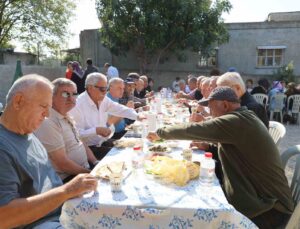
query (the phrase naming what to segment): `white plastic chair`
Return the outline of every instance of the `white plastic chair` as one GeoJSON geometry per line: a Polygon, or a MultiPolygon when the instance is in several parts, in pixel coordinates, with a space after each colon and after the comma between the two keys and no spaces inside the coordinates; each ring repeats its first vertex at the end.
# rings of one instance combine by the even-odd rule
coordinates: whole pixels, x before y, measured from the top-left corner
{"type": "Polygon", "coordinates": [[[256,93],[258,94],[253,94],[253,96],[257,102],[261,104],[265,107],[267,106],[268,102],[268,95],[260,93],[256,93]]]}
{"type": "Polygon", "coordinates": [[[273,107],[271,108],[270,106],[270,120],[273,120],[273,117],[275,113],[279,113],[280,115],[281,124],[283,121],[283,110],[285,106],[286,97],[287,97],[286,95],[282,93],[277,93],[279,94],[276,94],[270,98],[270,105],[272,100],[272,102],[273,107]]]}
{"type": "Polygon", "coordinates": [[[280,140],[284,137],[286,133],[286,129],[283,124],[280,123],[275,121],[269,121],[269,132],[274,141],[277,146],[279,145],[280,140]]]}
{"type": "Polygon", "coordinates": [[[296,156],[295,163],[296,161],[295,166],[290,187],[291,188],[293,200],[296,207],[292,215],[285,228],[286,229],[299,229],[300,225],[300,202],[299,204],[300,198],[300,145],[296,145],[289,148],[282,153],[281,158],[283,166],[285,167],[288,161],[291,157],[296,156]]]}
{"type": "Polygon", "coordinates": [[[300,199],[300,145],[296,145],[289,148],[282,153],[281,158],[283,166],[284,168],[291,157],[296,156],[294,173],[293,174],[291,184],[290,186],[292,193],[293,200],[295,204],[299,203],[300,199]]]}
{"type": "Polygon", "coordinates": [[[288,114],[292,116],[295,116],[297,120],[297,124],[299,125],[299,120],[300,104],[300,95],[291,95],[291,97],[290,95],[288,99],[287,106],[288,114]],[[293,100],[293,105],[291,110],[289,110],[290,104],[293,100]]]}

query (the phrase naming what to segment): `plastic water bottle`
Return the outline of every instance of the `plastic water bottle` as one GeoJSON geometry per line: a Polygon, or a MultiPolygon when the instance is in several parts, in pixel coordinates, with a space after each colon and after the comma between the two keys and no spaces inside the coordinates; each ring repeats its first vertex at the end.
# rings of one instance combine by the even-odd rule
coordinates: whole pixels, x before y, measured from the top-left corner
{"type": "Polygon", "coordinates": [[[208,152],[206,154],[205,152],[205,157],[203,161],[201,162],[200,171],[200,181],[203,185],[210,186],[212,185],[214,181],[215,171],[215,162],[212,158],[212,153],[208,152]]]}
{"type": "Polygon", "coordinates": [[[132,164],[132,168],[135,169],[139,169],[143,168],[144,162],[144,157],[143,153],[142,148],[139,144],[137,147],[136,145],[133,149],[132,164]]]}

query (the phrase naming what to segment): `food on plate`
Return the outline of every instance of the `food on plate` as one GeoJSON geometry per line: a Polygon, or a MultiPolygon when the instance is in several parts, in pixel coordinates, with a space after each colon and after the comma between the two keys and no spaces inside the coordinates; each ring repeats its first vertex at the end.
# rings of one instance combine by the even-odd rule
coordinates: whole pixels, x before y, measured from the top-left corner
{"type": "Polygon", "coordinates": [[[140,140],[140,138],[124,138],[114,141],[114,146],[118,148],[134,147],[140,140]]]}
{"type": "Polygon", "coordinates": [[[170,151],[167,149],[169,148],[163,145],[159,144],[160,145],[155,145],[148,148],[150,150],[148,151],[155,152],[165,152],[170,151]]]}
{"type": "Polygon", "coordinates": [[[121,162],[113,162],[103,165],[96,169],[96,171],[94,172],[96,176],[100,176],[98,177],[105,179],[109,179],[110,175],[113,173],[119,174],[123,172],[125,169],[125,164],[122,160],[121,162]]]}
{"type": "Polygon", "coordinates": [[[187,184],[188,181],[196,178],[200,175],[199,174],[200,167],[196,164],[192,162],[188,162],[183,160],[178,160],[164,156],[157,156],[153,158],[152,163],[148,164],[146,169],[147,173],[155,175],[155,176],[160,178],[169,183],[174,183],[179,186],[183,186],[187,184]]]}

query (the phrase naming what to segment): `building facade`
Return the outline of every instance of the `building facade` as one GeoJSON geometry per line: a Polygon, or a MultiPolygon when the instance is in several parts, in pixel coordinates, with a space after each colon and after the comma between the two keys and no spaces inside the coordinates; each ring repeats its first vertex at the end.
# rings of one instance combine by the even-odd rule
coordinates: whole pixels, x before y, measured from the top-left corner
{"type": "Polygon", "coordinates": [[[278,68],[286,65],[292,61],[294,65],[294,73],[296,76],[300,76],[300,38],[300,21],[286,21],[277,19],[276,21],[272,20],[263,22],[247,23],[233,23],[227,24],[230,37],[229,42],[220,46],[218,50],[218,66],[222,71],[226,71],[230,67],[234,67],[242,74],[258,76],[265,75],[272,75],[278,68]]]}

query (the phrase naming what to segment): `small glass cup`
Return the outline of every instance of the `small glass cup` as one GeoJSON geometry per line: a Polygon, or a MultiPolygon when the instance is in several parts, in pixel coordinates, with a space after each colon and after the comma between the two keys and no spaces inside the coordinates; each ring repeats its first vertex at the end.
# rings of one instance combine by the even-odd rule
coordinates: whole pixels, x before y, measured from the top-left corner
{"type": "Polygon", "coordinates": [[[192,149],[184,149],[182,153],[183,159],[187,161],[192,161],[192,149]]]}
{"type": "Polygon", "coordinates": [[[114,192],[120,192],[122,188],[122,178],[123,178],[121,173],[113,173],[110,175],[110,179],[111,191],[114,192]]]}

